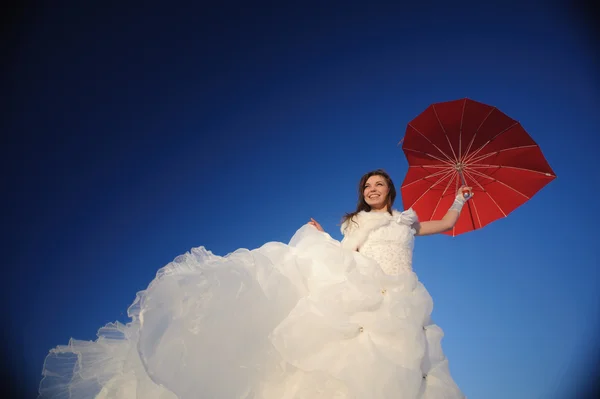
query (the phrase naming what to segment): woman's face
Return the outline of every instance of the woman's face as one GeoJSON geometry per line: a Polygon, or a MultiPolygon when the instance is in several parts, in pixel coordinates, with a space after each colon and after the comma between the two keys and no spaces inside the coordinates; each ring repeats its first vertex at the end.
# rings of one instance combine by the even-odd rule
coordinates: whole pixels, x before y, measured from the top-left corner
{"type": "Polygon", "coordinates": [[[372,210],[385,210],[387,202],[387,197],[389,192],[389,188],[385,179],[381,176],[374,175],[368,178],[363,191],[364,198],[366,203],[370,206],[372,210]]]}

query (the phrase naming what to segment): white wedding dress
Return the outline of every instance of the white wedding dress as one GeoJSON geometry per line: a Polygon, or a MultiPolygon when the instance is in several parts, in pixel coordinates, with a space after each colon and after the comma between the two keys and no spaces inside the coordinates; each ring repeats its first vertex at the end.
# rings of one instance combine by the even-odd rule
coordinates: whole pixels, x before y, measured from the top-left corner
{"type": "Polygon", "coordinates": [[[353,222],[342,225],[344,239],[340,242],[308,225],[299,229],[288,244],[272,242],[252,251],[240,249],[224,257],[217,256],[201,247],[179,257],[159,271],[146,290],[139,293],[129,312],[132,321],[125,325],[117,323],[102,327],[95,342],[73,340],[52,350],[46,359],[40,390],[40,398],[239,399],[415,399],[456,399],[465,397],[452,379],[441,346],[442,330],[431,321],[432,299],[412,270],[415,212],[409,210],[401,213],[360,212],[353,222]]]}

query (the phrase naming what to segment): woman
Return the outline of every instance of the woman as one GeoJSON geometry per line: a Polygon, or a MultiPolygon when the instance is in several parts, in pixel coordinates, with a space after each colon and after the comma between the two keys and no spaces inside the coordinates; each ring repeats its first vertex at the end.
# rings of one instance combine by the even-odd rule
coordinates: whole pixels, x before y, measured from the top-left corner
{"type": "Polygon", "coordinates": [[[433,301],[412,270],[413,236],[440,233],[453,227],[466,200],[472,195],[470,187],[461,188],[454,203],[442,220],[419,222],[413,209],[401,212],[392,209],[396,195],[392,179],[381,169],[363,175],[359,185],[359,199],[356,211],[346,215],[342,224],[343,241],[333,240],[314,219],[298,230],[288,245],[272,242],[252,251],[241,249],[224,257],[215,256],[202,247],[196,248],[162,268],[146,290],[139,293],[129,311],[132,321],[126,325],[110,324],[101,329],[95,342],[73,341],[52,350],[46,360],[40,391],[41,397],[104,398],[207,398],[306,399],[465,398],[452,379],[440,344],[443,333],[430,319],[433,301]]]}

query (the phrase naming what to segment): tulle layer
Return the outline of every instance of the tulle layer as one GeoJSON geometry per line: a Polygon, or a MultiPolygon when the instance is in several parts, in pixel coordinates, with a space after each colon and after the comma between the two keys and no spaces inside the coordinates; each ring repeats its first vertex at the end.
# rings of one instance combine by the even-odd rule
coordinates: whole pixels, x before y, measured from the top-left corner
{"type": "Polygon", "coordinates": [[[127,325],[119,323],[110,323],[98,331],[98,339],[92,342],[88,341],[72,340],[65,346],[58,346],[50,352],[45,361],[43,371],[43,378],[40,384],[40,398],[70,399],[75,398],[95,398],[99,399],[120,398],[177,399],[176,395],[153,382],[145,371],[136,347],[138,329],[139,325],[135,322],[127,325]]]}
{"type": "Polygon", "coordinates": [[[177,258],[158,272],[157,276],[145,291],[139,293],[129,312],[132,320],[128,325],[112,324],[100,330],[99,339],[94,342],[71,341],[69,345],[54,349],[47,358],[40,392],[44,398],[204,398],[307,399],[464,398],[452,379],[441,346],[442,330],[430,321],[433,301],[414,273],[407,272],[397,276],[384,275],[377,263],[356,252],[343,249],[339,242],[309,226],[303,226],[288,244],[268,243],[254,251],[239,250],[225,257],[216,256],[201,247],[177,258]]]}

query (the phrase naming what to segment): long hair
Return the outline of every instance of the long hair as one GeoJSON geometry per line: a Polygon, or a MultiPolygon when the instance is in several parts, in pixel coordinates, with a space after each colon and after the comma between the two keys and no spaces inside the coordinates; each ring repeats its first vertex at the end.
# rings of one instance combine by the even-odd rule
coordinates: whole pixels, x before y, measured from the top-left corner
{"type": "Polygon", "coordinates": [[[363,211],[370,212],[371,208],[364,199],[364,192],[365,186],[368,179],[373,176],[379,176],[383,177],[387,184],[389,189],[389,192],[386,199],[387,211],[392,215],[392,207],[396,198],[396,189],[390,176],[382,169],[376,169],[378,170],[371,171],[362,176],[358,185],[358,200],[356,209],[354,212],[346,213],[342,219],[342,223],[349,221],[353,221],[353,219],[359,212],[363,211]]]}

